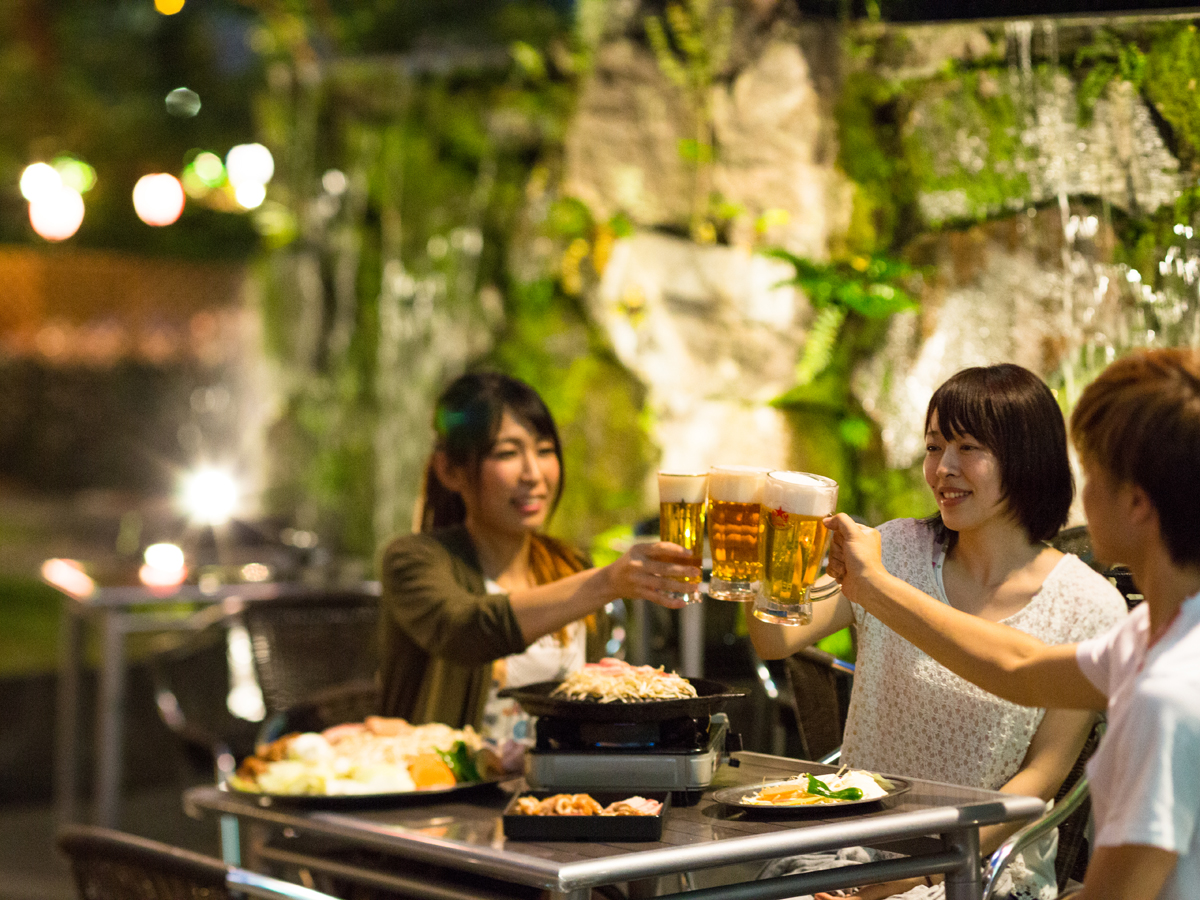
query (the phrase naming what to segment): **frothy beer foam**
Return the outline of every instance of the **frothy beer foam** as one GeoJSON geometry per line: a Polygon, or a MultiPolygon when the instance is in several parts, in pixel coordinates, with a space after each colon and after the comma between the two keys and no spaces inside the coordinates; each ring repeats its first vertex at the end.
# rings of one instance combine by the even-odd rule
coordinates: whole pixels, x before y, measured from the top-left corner
{"type": "Polygon", "coordinates": [[[706,497],[708,478],[707,474],[700,475],[658,473],[660,503],[703,503],[706,497]]]}
{"type": "Polygon", "coordinates": [[[717,502],[761,504],[768,469],[748,466],[722,466],[713,468],[709,474],[709,497],[717,502]]]}
{"type": "Polygon", "coordinates": [[[799,472],[780,471],[769,474],[764,493],[764,505],[773,509],[781,509],[787,513],[811,517],[832,515],[836,507],[838,487],[836,482],[825,477],[799,472]]]}

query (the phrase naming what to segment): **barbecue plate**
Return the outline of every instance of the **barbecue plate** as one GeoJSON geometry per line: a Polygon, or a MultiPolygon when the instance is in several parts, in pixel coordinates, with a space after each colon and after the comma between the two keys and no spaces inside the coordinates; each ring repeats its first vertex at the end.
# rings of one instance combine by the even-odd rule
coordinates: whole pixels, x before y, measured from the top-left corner
{"type": "Polygon", "coordinates": [[[555,681],[539,682],[521,687],[502,690],[498,696],[515,699],[528,714],[607,723],[637,723],[687,717],[703,719],[724,708],[729,701],[745,697],[745,693],[732,690],[725,685],[709,679],[688,678],[699,696],[694,698],[606,703],[589,700],[576,700],[549,695],[561,682],[555,681]]]}

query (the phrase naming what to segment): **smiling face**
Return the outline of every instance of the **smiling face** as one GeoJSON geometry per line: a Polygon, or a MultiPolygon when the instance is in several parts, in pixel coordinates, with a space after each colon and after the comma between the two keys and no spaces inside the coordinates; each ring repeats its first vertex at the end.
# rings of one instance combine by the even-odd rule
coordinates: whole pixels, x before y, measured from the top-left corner
{"type": "Polygon", "coordinates": [[[462,469],[454,469],[449,475],[450,487],[461,495],[467,510],[466,524],[473,534],[517,537],[541,527],[546,522],[557,495],[561,471],[553,440],[547,437],[540,437],[505,410],[493,444],[481,459],[477,476],[471,479],[462,469]]]}
{"type": "Polygon", "coordinates": [[[951,438],[940,433],[936,411],[931,415],[926,440],[926,453],[924,463],[924,476],[933,493],[947,529],[961,533],[1007,514],[999,462],[995,454],[969,434],[958,434],[951,438]]]}

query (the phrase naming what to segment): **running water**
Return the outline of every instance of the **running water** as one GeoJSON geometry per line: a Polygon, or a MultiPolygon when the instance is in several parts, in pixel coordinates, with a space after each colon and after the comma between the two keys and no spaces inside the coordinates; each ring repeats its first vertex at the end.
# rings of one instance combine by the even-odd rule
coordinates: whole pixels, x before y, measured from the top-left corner
{"type": "MultiPolygon", "coordinates": [[[[1183,183],[1177,160],[1168,151],[1146,103],[1130,83],[1114,80],[1094,105],[1090,118],[1081,118],[1075,84],[1059,60],[1059,27],[1052,21],[1006,23],[1007,73],[995,80],[1007,94],[1015,116],[1012,160],[987,157],[987,136],[958,133],[934,161],[935,167],[977,171],[984,165],[1009,167],[1015,194],[986,209],[986,223],[935,233],[939,271],[919,313],[894,317],[884,348],[856,372],[855,389],[865,409],[879,424],[889,465],[911,466],[921,455],[924,406],[936,385],[962,367],[1005,361],[1020,363],[1046,377],[1069,412],[1083,387],[1110,361],[1138,346],[1200,345],[1200,242],[1195,221],[1178,222],[1165,245],[1150,249],[1125,247],[1126,261],[1121,261],[1117,226],[1126,219],[1142,220],[1178,199],[1183,183]],[[975,148],[969,161],[962,148],[975,148]]],[[[970,210],[969,200],[945,190],[920,197],[922,210],[933,223],[939,210],[970,210]]]]}

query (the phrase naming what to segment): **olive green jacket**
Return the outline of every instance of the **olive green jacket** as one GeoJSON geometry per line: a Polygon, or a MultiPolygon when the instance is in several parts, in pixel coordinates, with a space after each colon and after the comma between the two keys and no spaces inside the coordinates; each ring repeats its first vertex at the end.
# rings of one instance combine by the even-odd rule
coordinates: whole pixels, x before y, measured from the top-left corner
{"type": "MultiPolygon", "coordinates": [[[[480,726],[491,679],[493,660],[524,651],[526,644],[506,594],[488,594],[473,542],[465,528],[458,526],[429,533],[405,535],[392,540],[382,555],[380,706],[384,715],[402,717],[415,724],[439,722],[455,727],[480,726]]],[[[607,628],[589,629],[588,656],[596,659],[607,636],[607,628]]]]}

